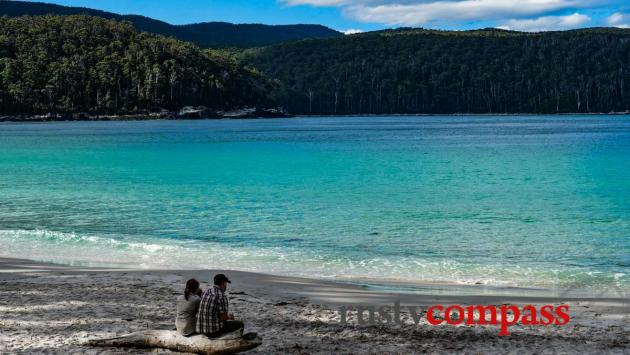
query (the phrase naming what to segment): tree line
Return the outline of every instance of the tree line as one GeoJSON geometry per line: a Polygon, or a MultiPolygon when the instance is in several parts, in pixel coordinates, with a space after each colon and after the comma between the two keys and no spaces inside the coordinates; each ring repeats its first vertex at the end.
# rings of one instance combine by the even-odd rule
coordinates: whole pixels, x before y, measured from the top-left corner
{"type": "Polygon", "coordinates": [[[0,114],[76,113],[81,112],[92,114],[128,114],[201,105],[217,110],[270,104],[269,92],[274,91],[273,83],[254,70],[244,68],[228,54],[217,50],[203,50],[193,44],[146,33],[138,33],[130,23],[80,15],[66,16],[26,16],[14,18],[0,17],[0,114]]]}
{"type": "Polygon", "coordinates": [[[284,83],[275,94],[278,101],[290,112],[296,114],[440,114],[463,113],[576,113],[626,111],[630,108],[630,30],[616,29],[591,29],[560,32],[522,33],[494,29],[470,31],[439,31],[416,29],[399,29],[359,34],[336,39],[312,39],[247,50],[241,53],[241,61],[284,83]]]}
{"type": "Polygon", "coordinates": [[[191,43],[137,31],[132,24],[83,15],[47,16],[0,17],[0,115],[25,115],[55,113],[68,114],[83,112],[93,115],[143,114],[163,110],[176,110],[184,106],[204,106],[214,110],[227,110],[246,107],[280,107],[292,114],[439,114],[462,113],[569,113],[624,112],[630,109],[630,29],[593,29],[540,33],[521,33],[494,29],[456,32],[415,29],[388,30],[328,39],[309,39],[250,49],[202,49],[191,43]]]}

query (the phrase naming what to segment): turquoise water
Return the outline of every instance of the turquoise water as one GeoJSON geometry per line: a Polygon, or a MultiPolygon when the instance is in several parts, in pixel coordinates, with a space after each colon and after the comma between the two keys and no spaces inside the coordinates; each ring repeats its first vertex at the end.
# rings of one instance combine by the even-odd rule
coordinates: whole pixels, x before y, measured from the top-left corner
{"type": "Polygon", "coordinates": [[[303,118],[276,120],[92,122],[65,123],[0,124],[0,255],[76,264],[179,268],[223,268],[351,280],[361,279],[444,282],[508,287],[573,288],[588,290],[630,289],[630,118],[625,116],[497,117],[371,117],[303,118]]]}

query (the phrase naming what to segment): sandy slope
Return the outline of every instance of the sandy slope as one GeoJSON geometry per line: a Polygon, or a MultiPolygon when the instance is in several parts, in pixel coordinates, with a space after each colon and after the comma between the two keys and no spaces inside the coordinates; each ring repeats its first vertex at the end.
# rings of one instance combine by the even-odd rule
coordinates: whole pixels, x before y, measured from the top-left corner
{"type": "MultiPolygon", "coordinates": [[[[407,295],[370,291],[361,287],[324,281],[231,271],[226,272],[233,280],[230,298],[233,312],[247,323],[247,331],[255,331],[263,336],[264,344],[251,353],[454,353],[597,353],[630,354],[630,326],[627,300],[612,299],[568,300],[522,297],[407,295]],[[512,327],[513,335],[509,337],[497,337],[498,329],[491,327],[475,327],[429,326],[424,318],[416,327],[408,312],[402,314],[404,325],[359,326],[351,313],[349,326],[339,325],[338,305],[347,304],[392,305],[397,299],[404,305],[423,306],[438,303],[447,304],[558,303],[565,302],[571,306],[571,323],[565,327],[512,327]]],[[[84,339],[125,333],[145,329],[174,329],[174,301],[187,277],[195,276],[206,286],[215,271],[177,271],[111,270],[58,266],[14,259],[0,259],[0,353],[94,353],[167,353],[159,350],[92,349],[80,345],[84,339]]]]}

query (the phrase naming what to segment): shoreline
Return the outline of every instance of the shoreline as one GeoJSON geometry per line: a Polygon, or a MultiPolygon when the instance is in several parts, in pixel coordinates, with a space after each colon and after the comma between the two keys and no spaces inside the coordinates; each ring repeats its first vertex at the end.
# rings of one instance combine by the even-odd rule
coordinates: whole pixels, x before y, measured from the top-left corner
{"type": "Polygon", "coordinates": [[[422,113],[414,114],[355,114],[335,115],[323,114],[319,115],[299,114],[288,114],[277,116],[270,115],[258,116],[245,115],[225,116],[183,117],[176,113],[169,115],[165,115],[162,113],[151,113],[144,115],[138,115],[134,114],[126,115],[103,115],[86,117],[82,115],[79,119],[67,118],[53,119],[42,117],[47,115],[28,115],[15,119],[10,116],[0,116],[0,123],[39,123],[62,122],[122,122],[145,121],[195,121],[218,120],[241,120],[311,118],[323,117],[327,118],[334,117],[344,118],[349,117],[461,117],[465,116],[484,117],[491,117],[544,116],[630,116],[630,112],[610,112],[606,113],[461,113],[439,114],[426,114],[422,113]]]}
{"type": "Polygon", "coordinates": [[[523,349],[540,353],[600,353],[623,354],[630,349],[630,329],[627,300],[615,299],[567,299],[544,297],[430,294],[420,295],[375,291],[361,286],[328,281],[227,270],[149,270],[76,267],[35,262],[22,259],[0,258],[0,309],[4,313],[0,323],[0,351],[38,353],[91,354],[152,353],[136,349],[94,349],[83,346],[82,342],[89,338],[114,336],[145,329],[172,329],[174,325],[174,303],[187,278],[197,277],[205,289],[214,272],[223,271],[234,281],[230,286],[230,304],[237,317],[245,321],[247,331],[259,332],[264,345],[250,352],[262,354],[283,353],[298,354],[348,351],[356,353],[448,353],[465,350],[474,353],[522,353],[523,349]],[[496,326],[430,326],[424,319],[416,325],[412,316],[405,308],[401,314],[403,325],[382,324],[361,326],[350,313],[347,325],[340,325],[339,306],[356,305],[390,306],[397,301],[404,307],[425,307],[435,304],[487,305],[516,304],[568,304],[571,308],[571,323],[567,326],[528,327],[519,324],[511,327],[512,336],[500,337],[496,326]]]}
{"type": "MultiPolygon", "coordinates": [[[[594,293],[592,289],[570,288],[551,288],[460,283],[452,281],[431,281],[387,279],[378,279],[369,277],[343,278],[308,276],[261,272],[248,270],[226,269],[194,269],[147,267],[139,267],[134,265],[118,263],[103,265],[79,262],[74,263],[5,257],[0,256],[0,282],[7,274],[7,265],[16,264],[21,273],[28,273],[31,267],[41,271],[61,271],[70,273],[85,272],[145,272],[161,274],[178,273],[199,277],[209,273],[225,273],[236,274],[247,280],[257,287],[263,282],[294,284],[308,284],[328,288],[332,287],[339,291],[350,292],[354,295],[369,295],[369,299],[379,294],[381,299],[390,300],[394,298],[409,300],[440,295],[454,301],[461,301],[461,297],[481,297],[491,300],[543,302],[584,301],[606,300],[615,302],[624,299],[627,292],[620,289],[613,293],[594,293]]],[[[289,286],[289,291],[302,293],[289,286]]],[[[326,305],[337,305],[337,302],[326,305]]],[[[314,299],[321,303],[322,299],[314,299]]]]}

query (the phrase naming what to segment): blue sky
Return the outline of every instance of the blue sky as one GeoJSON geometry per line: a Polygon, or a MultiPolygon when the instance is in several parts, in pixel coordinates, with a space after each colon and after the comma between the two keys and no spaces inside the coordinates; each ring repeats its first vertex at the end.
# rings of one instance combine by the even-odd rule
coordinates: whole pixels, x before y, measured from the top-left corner
{"type": "Polygon", "coordinates": [[[364,31],[405,26],[459,30],[475,28],[492,27],[526,31],[557,30],[601,26],[630,27],[630,0],[248,0],[47,0],[39,0],[63,5],[89,7],[124,14],[139,14],[176,24],[212,21],[222,21],[240,23],[289,24],[298,23],[318,23],[342,31],[364,31]]]}

